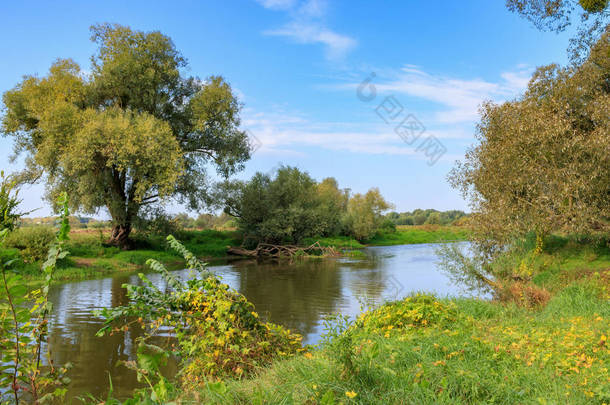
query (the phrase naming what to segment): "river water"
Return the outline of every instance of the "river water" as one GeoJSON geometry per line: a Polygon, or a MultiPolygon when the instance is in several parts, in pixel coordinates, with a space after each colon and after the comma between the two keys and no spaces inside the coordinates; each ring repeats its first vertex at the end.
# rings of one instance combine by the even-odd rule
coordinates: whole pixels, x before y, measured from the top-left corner
{"type": "MultiPolygon", "coordinates": [[[[299,261],[295,263],[279,262],[262,262],[244,260],[213,264],[208,268],[222,277],[223,281],[235,288],[255,304],[257,312],[265,319],[302,333],[305,343],[316,344],[323,332],[323,320],[325,316],[338,313],[357,316],[363,302],[370,304],[399,298],[416,291],[432,292],[440,296],[455,296],[460,294],[459,287],[451,283],[445,274],[437,268],[436,244],[422,244],[365,248],[366,258],[359,259],[343,258],[299,261]]],[[[134,372],[115,364],[119,361],[135,358],[135,336],[133,331],[102,337],[94,336],[104,321],[92,314],[92,310],[125,304],[127,299],[123,283],[139,283],[138,275],[130,274],[99,279],[65,283],[53,286],[50,292],[50,300],[53,304],[53,314],[50,320],[49,347],[52,360],[58,365],[69,361],[74,365],[69,374],[71,380],[68,397],[72,398],[88,393],[98,396],[106,395],[111,376],[116,397],[125,397],[138,385],[134,372]]],[[[151,281],[162,288],[162,282],[157,274],[148,274],[151,281]]],[[[189,271],[177,270],[176,274],[188,278],[189,271]]],[[[171,364],[166,372],[173,372],[171,364]]]]}

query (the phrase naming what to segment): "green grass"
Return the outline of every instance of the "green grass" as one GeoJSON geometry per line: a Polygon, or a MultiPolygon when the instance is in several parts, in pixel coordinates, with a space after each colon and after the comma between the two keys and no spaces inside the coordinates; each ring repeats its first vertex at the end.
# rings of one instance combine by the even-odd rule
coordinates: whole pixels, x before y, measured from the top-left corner
{"type": "Polygon", "coordinates": [[[408,227],[399,227],[395,233],[383,233],[376,235],[370,239],[364,242],[369,245],[392,245],[409,244],[436,243],[454,241],[463,241],[468,239],[469,232],[466,228],[451,226],[408,226],[408,227]]]}
{"type": "Polygon", "coordinates": [[[227,231],[205,230],[203,231],[186,231],[182,232],[177,236],[191,252],[200,257],[221,257],[226,256],[227,247],[232,246],[239,246],[241,243],[241,237],[236,231],[227,231]]]}
{"type": "Polygon", "coordinates": [[[511,303],[473,299],[443,299],[414,306],[412,297],[370,311],[346,334],[335,334],[330,343],[323,345],[308,354],[278,361],[251,379],[238,381],[234,380],[197,389],[198,401],[203,403],[242,404],[360,403],[365,404],[403,403],[408,404],[462,404],[483,403],[506,404],[610,404],[610,255],[607,246],[575,243],[569,239],[550,241],[538,259],[548,265],[536,269],[532,282],[550,289],[553,293],[546,305],[530,309],[511,303]]]}
{"type": "Polygon", "coordinates": [[[495,403],[500,404],[541,403],[601,404],[610,400],[610,375],[607,368],[610,363],[610,355],[605,344],[610,325],[610,305],[596,293],[596,289],[585,284],[567,289],[552,299],[544,310],[534,312],[521,308],[473,300],[453,300],[459,318],[449,325],[431,325],[427,327],[395,329],[387,336],[383,331],[357,331],[352,339],[354,371],[345,373],[343,364],[335,360],[341,356],[329,347],[315,351],[311,358],[301,356],[279,362],[252,380],[227,382],[227,393],[219,394],[204,389],[202,401],[206,403],[321,403],[323,398],[335,397],[335,403],[386,404],[390,403],[449,404],[495,403]],[[355,398],[349,398],[346,393],[356,393],[355,398]]]}
{"type": "Polygon", "coordinates": [[[595,272],[610,267],[610,246],[603,240],[594,241],[582,240],[576,237],[568,237],[557,235],[551,235],[545,239],[542,251],[538,253],[535,252],[535,237],[532,235],[496,261],[494,272],[508,277],[513,274],[530,278],[534,284],[553,292],[558,291],[571,281],[581,278],[585,275],[589,276],[595,272]]]}

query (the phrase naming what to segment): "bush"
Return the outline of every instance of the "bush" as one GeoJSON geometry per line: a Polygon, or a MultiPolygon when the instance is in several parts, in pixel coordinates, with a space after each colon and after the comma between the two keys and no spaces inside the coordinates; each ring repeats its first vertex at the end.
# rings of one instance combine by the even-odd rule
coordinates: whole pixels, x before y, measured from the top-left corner
{"type": "Polygon", "coordinates": [[[189,328],[183,333],[177,333],[182,354],[188,353],[188,360],[181,372],[183,383],[196,385],[205,382],[206,378],[240,378],[251,375],[262,367],[270,364],[275,358],[292,355],[303,350],[301,346],[301,336],[293,333],[281,326],[259,320],[253,305],[242,295],[231,289],[215,277],[208,278],[177,295],[177,301],[184,312],[196,315],[184,317],[189,328]]]}
{"type": "Polygon", "coordinates": [[[368,332],[384,334],[387,338],[392,330],[400,329],[424,327],[434,325],[442,325],[453,322],[457,317],[457,311],[454,303],[448,302],[444,302],[437,300],[434,296],[425,294],[415,294],[402,300],[388,303],[370,312],[366,312],[361,315],[359,319],[359,326],[368,332]]]}
{"type": "Polygon", "coordinates": [[[24,262],[30,263],[42,260],[47,257],[47,253],[51,244],[55,238],[55,233],[51,227],[35,226],[31,227],[20,228],[10,233],[6,240],[6,246],[19,249],[24,262]]]}
{"type": "Polygon", "coordinates": [[[389,219],[385,219],[381,224],[379,230],[380,232],[387,233],[395,233],[397,230],[396,224],[390,220],[389,219]]]}
{"type": "Polygon", "coordinates": [[[128,317],[138,318],[140,324],[148,330],[155,330],[163,326],[173,330],[177,338],[177,345],[172,344],[170,350],[182,360],[179,375],[186,386],[202,384],[207,381],[228,378],[242,378],[250,376],[262,367],[269,365],[275,359],[305,351],[301,344],[302,337],[280,326],[261,320],[250,302],[241,294],[231,288],[205,269],[205,265],[174,238],[170,236],[168,240],[171,247],[184,256],[189,269],[198,271],[200,275],[185,282],[175,278],[160,262],[150,259],[146,262],[152,270],[161,274],[169,287],[168,291],[162,292],[153,287],[144,274],[139,275],[144,282],[143,286],[126,285],[128,297],[132,300],[128,306],[103,309],[100,313],[107,320],[104,327],[98,334],[102,334],[123,329],[123,325],[116,327],[117,322],[121,323],[128,317]]]}
{"type": "Polygon", "coordinates": [[[504,301],[510,301],[524,307],[533,308],[545,305],[551,297],[549,292],[545,289],[532,284],[528,284],[520,281],[515,281],[517,282],[507,283],[507,284],[499,297],[504,301]]]}

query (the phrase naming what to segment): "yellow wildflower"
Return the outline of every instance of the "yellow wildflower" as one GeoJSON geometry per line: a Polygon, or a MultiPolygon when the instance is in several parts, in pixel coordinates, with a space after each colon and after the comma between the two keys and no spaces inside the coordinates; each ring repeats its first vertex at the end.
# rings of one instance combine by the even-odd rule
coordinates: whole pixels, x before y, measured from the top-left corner
{"type": "Polygon", "coordinates": [[[352,399],[356,397],[357,395],[357,393],[353,391],[346,391],[345,394],[347,397],[352,399]]]}

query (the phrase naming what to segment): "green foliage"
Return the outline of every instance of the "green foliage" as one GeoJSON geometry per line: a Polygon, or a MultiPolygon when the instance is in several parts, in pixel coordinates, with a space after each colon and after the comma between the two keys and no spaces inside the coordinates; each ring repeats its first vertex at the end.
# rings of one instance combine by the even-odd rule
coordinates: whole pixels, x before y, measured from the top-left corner
{"type": "Polygon", "coordinates": [[[391,204],[385,201],[378,188],[373,188],[365,194],[354,194],[349,200],[347,206],[347,212],[345,218],[345,226],[348,234],[354,237],[359,241],[362,241],[373,236],[378,230],[383,220],[383,212],[391,208],[391,204]]]}
{"type": "MultiPolygon", "coordinates": [[[[70,227],[68,217],[68,198],[63,192],[57,202],[62,208],[60,220],[55,240],[49,249],[46,261],[42,265],[42,272],[45,280],[40,288],[28,293],[22,277],[9,271],[14,261],[1,263],[1,284],[5,294],[0,304],[0,346],[2,354],[0,372],[0,400],[18,403],[40,403],[52,400],[53,398],[62,399],[66,392],[65,386],[69,381],[65,374],[69,365],[58,367],[49,359],[50,367],[43,367],[41,363],[43,345],[46,341],[48,332],[48,316],[52,309],[52,305],[48,300],[49,287],[53,279],[58,260],[67,256],[68,252],[63,250],[63,246],[67,239],[70,227]]],[[[0,247],[8,230],[6,229],[0,232],[0,247]]]]}
{"type": "MultiPolygon", "coordinates": [[[[76,231],[70,234],[70,240],[66,242],[65,248],[70,251],[70,256],[60,261],[54,277],[57,281],[79,280],[91,278],[97,278],[117,273],[124,273],[135,272],[145,266],[147,259],[153,258],[164,263],[173,269],[181,266],[184,262],[182,256],[167,248],[165,237],[154,235],[147,235],[136,232],[133,238],[133,250],[125,250],[106,244],[106,238],[101,233],[76,231]]],[[[200,231],[191,230],[179,232],[181,238],[189,250],[199,257],[226,257],[227,246],[240,246],[241,238],[239,234],[233,231],[224,231],[206,230],[200,231]]],[[[43,279],[43,275],[40,270],[40,262],[24,263],[22,259],[14,263],[12,268],[21,275],[26,283],[33,286],[39,285],[43,279]]],[[[6,261],[22,257],[19,250],[15,248],[3,247],[0,251],[0,260],[6,261]]],[[[39,225],[27,227],[34,228],[39,225]]]]}
{"type": "Polygon", "coordinates": [[[186,213],[179,213],[174,216],[174,220],[177,224],[177,225],[181,230],[189,228],[193,228],[195,225],[195,219],[191,217],[186,213]]]}
{"type": "Polygon", "coordinates": [[[546,0],[542,1],[532,0],[507,0],[507,7],[512,11],[517,13],[530,20],[538,29],[546,29],[559,32],[564,30],[573,22],[572,14],[577,4],[582,11],[586,13],[600,13],[608,7],[608,0],[546,0]]]}
{"type": "Polygon", "coordinates": [[[178,342],[177,346],[170,350],[182,360],[181,378],[184,385],[199,385],[211,380],[230,377],[237,378],[248,376],[277,357],[289,356],[302,350],[300,336],[271,323],[261,321],[252,304],[242,295],[231,289],[217,277],[206,271],[205,265],[173,237],[169,235],[168,240],[171,247],[182,255],[195,276],[185,282],[174,277],[160,262],[150,259],[147,263],[152,270],[162,275],[169,289],[163,291],[154,286],[143,273],[139,275],[143,282],[143,286],[125,285],[131,302],[128,306],[105,309],[99,313],[106,318],[105,326],[97,333],[101,334],[110,333],[123,327],[120,323],[140,323],[153,333],[160,327],[168,327],[174,332],[178,342]]]}
{"type": "Polygon", "coordinates": [[[218,215],[208,214],[203,213],[198,215],[194,222],[194,226],[198,228],[203,229],[236,228],[237,226],[233,217],[226,213],[224,211],[218,215]]]}
{"type": "Polygon", "coordinates": [[[344,215],[347,210],[349,199],[349,190],[345,189],[340,189],[337,181],[333,178],[326,178],[316,185],[318,198],[320,202],[316,210],[318,221],[324,226],[324,232],[315,236],[329,236],[340,235],[345,233],[344,215]]]}
{"type": "Polygon", "coordinates": [[[8,229],[12,231],[15,227],[18,220],[26,213],[18,213],[16,210],[21,201],[18,197],[19,190],[18,190],[16,181],[7,176],[5,176],[4,171],[0,171],[0,230],[8,229]]]}
{"type": "MultiPolygon", "coordinates": [[[[178,389],[170,380],[163,376],[159,370],[161,366],[165,365],[170,356],[169,352],[158,346],[147,344],[142,338],[138,338],[137,361],[125,361],[121,363],[126,367],[136,372],[138,381],[146,384],[145,388],[135,390],[133,397],[121,403],[125,405],[165,404],[177,395],[178,389]]],[[[108,403],[112,404],[113,400],[108,403]]]]}
{"type": "Polygon", "coordinates": [[[275,173],[275,179],[267,174],[258,173],[248,182],[224,183],[217,191],[217,199],[224,204],[226,212],[236,217],[239,228],[244,235],[246,247],[254,247],[258,242],[300,244],[305,239],[343,235],[352,236],[359,240],[372,236],[379,228],[383,221],[383,213],[392,206],[383,199],[378,189],[374,188],[363,194],[355,194],[350,197],[349,190],[339,188],[335,178],[327,178],[318,183],[306,173],[292,167],[282,166],[275,173]]]}
{"type": "Polygon", "coordinates": [[[224,203],[226,211],[237,218],[238,226],[248,241],[258,242],[283,243],[299,243],[305,238],[317,236],[326,236],[334,234],[342,227],[340,222],[347,200],[347,191],[339,189],[335,180],[330,178],[319,184],[306,173],[292,167],[282,166],[275,173],[274,179],[269,174],[257,173],[249,182],[225,183],[218,191],[218,199],[224,203]]]}
{"type": "Polygon", "coordinates": [[[227,246],[238,246],[241,242],[240,236],[237,232],[229,231],[203,230],[204,231],[190,231],[181,233],[181,237],[188,249],[199,257],[206,257],[210,256],[221,257],[226,256],[227,246]]]}
{"type": "Polygon", "coordinates": [[[456,320],[457,314],[456,307],[451,303],[445,303],[438,300],[433,296],[424,294],[415,294],[400,301],[392,302],[386,304],[372,311],[362,313],[359,318],[357,323],[358,327],[368,332],[381,334],[387,337],[396,331],[402,333],[399,329],[433,326],[445,326],[456,320]]]}
{"type": "Polygon", "coordinates": [[[19,249],[24,262],[36,262],[46,258],[49,248],[55,239],[55,234],[52,229],[48,227],[37,226],[35,227],[25,227],[19,228],[12,232],[7,236],[5,246],[19,249]]]}
{"type": "Polygon", "coordinates": [[[118,365],[123,365],[136,373],[138,382],[144,383],[145,387],[135,389],[131,398],[122,401],[114,397],[114,391],[112,380],[109,378],[109,391],[104,399],[96,398],[90,394],[83,398],[79,398],[83,403],[114,405],[156,405],[173,404],[172,399],[177,397],[179,393],[178,388],[168,379],[161,374],[160,367],[166,364],[171,353],[158,346],[147,344],[143,338],[136,338],[137,345],[136,360],[119,361],[118,365]]]}
{"type": "Polygon", "coordinates": [[[241,230],[247,235],[262,241],[277,243],[298,243],[302,238],[321,234],[325,230],[319,222],[316,213],[319,203],[316,197],[315,181],[308,174],[291,167],[282,167],[277,171],[275,179],[260,173],[254,176],[252,180],[246,184],[242,192],[238,222],[241,230]]]}
{"type": "Polygon", "coordinates": [[[174,217],[158,207],[148,207],[143,209],[139,216],[134,221],[134,226],[140,234],[146,237],[159,236],[177,233],[181,229],[179,221],[174,217]]]}
{"type": "Polygon", "coordinates": [[[332,354],[333,358],[343,366],[342,375],[346,375],[355,372],[353,363],[354,353],[353,337],[355,329],[355,324],[348,316],[340,314],[327,316],[324,320],[324,328],[325,332],[322,336],[321,345],[332,354]]]}
{"type": "Polygon", "coordinates": [[[441,302],[433,296],[418,293],[399,301],[387,303],[378,308],[362,312],[357,319],[352,321],[347,316],[339,314],[327,317],[324,322],[325,333],[322,338],[321,346],[330,353],[332,358],[343,366],[342,377],[357,377],[361,371],[357,364],[356,357],[362,353],[356,350],[355,343],[363,333],[369,336],[377,334],[386,338],[398,334],[404,334],[406,329],[428,327],[433,326],[442,327],[447,326],[456,321],[458,315],[455,304],[441,302]]]}
{"type": "Polygon", "coordinates": [[[610,262],[610,246],[605,238],[584,237],[579,235],[550,235],[544,238],[532,232],[520,239],[515,239],[491,264],[476,251],[460,245],[448,244],[436,250],[440,258],[439,265],[440,269],[446,272],[453,281],[467,291],[474,293],[483,291],[494,293],[497,298],[514,301],[514,294],[537,295],[532,297],[523,296],[523,303],[528,305],[528,300],[545,300],[549,292],[555,292],[564,287],[566,279],[577,279],[585,276],[591,272],[602,270],[608,267],[610,262]],[[558,278],[559,273],[565,278],[558,278]]]}
{"type": "Polygon", "coordinates": [[[61,59],[54,63],[45,77],[26,76],[15,88],[4,93],[3,98],[7,113],[2,116],[1,132],[14,138],[16,154],[27,153],[27,167],[18,177],[24,181],[37,181],[43,173],[52,202],[60,191],[69,191],[73,208],[92,213],[103,207],[108,210],[116,227],[111,236],[113,243],[125,245],[133,222],[138,215],[141,207],[162,202],[173,196],[193,209],[207,204],[205,168],[210,162],[220,175],[227,177],[242,168],[250,153],[246,134],[238,129],[240,106],[229,85],[220,77],[214,76],[204,81],[181,75],[187,63],[169,38],[156,31],[150,32],[134,31],[126,26],[104,24],[91,27],[92,39],[99,47],[92,59],[91,73],[86,75],[73,60],[61,59]]]}
{"type": "Polygon", "coordinates": [[[384,219],[380,225],[378,231],[382,233],[395,233],[397,230],[396,224],[392,221],[388,219],[384,219]]]}
{"type": "Polygon", "coordinates": [[[586,11],[590,13],[599,13],[603,11],[604,9],[608,7],[609,1],[607,0],[580,0],[578,1],[581,7],[586,11]]]}
{"type": "Polygon", "coordinates": [[[560,68],[553,65],[539,68],[534,75],[525,94],[516,100],[498,105],[491,103],[484,104],[477,136],[479,143],[467,153],[465,161],[457,165],[449,178],[470,202],[473,208],[471,219],[474,231],[475,246],[489,263],[514,240],[522,238],[530,232],[544,236],[554,232],[574,234],[603,235],[610,233],[610,195],[607,188],[610,183],[610,156],[607,152],[610,145],[610,88],[607,84],[610,67],[610,32],[606,32],[592,49],[589,57],[584,63],[567,68],[560,68]]]}
{"type": "Polygon", "coordinates": [[[439,268],[446,273],[453,282],[464,290],[471,293],[486,292],[492,292],[501,288],[499,284],[494,281],[493,272],[486,264],[485,260],[473,252],[454,244],[447,244],[437,249],[437,254],[440,258],[439,263],[439,268]]]}

